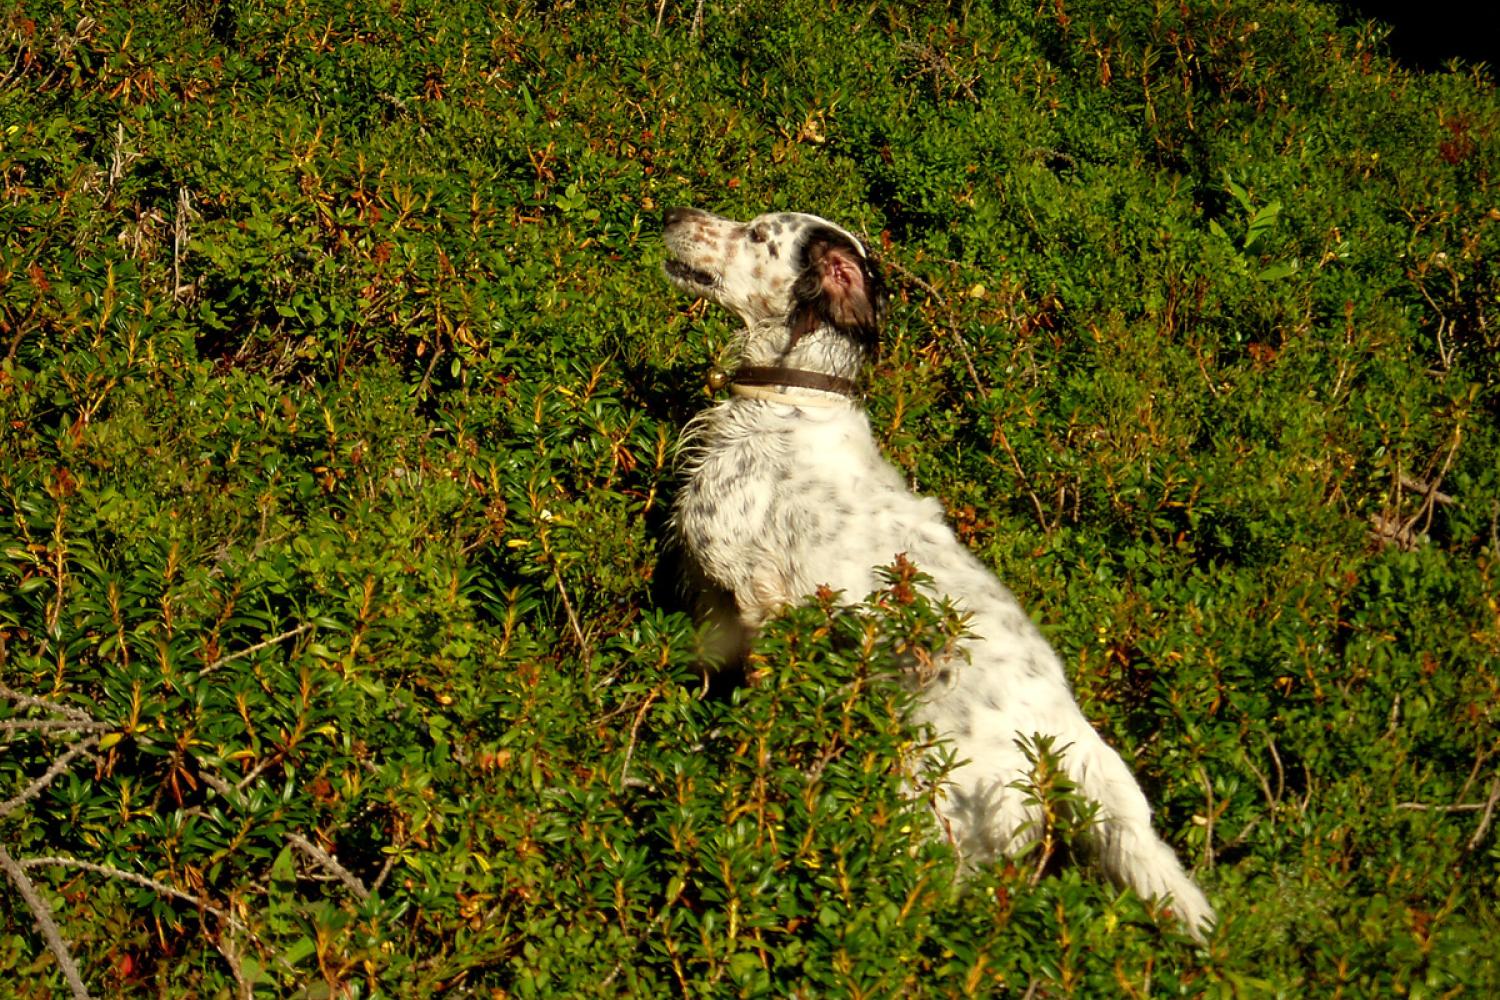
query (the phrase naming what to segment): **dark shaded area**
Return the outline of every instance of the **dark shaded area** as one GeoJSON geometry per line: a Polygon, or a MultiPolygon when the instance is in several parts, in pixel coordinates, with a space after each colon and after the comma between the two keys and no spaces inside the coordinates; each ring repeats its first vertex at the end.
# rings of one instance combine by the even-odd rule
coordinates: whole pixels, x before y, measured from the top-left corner
{"type": "Polygon", "coordinates": [[[1452,0],[1414,3],[1409,0],[1345,0],[1340,4],[1350,21],[1379,20],[1392,27],[1387,44],[1392,55],[1411,68],[1431,71],[1440,69],[1455,58],[1470,64],[1484,63],[1488,79],[1495,81],[1495,66],[1500,60],[1500,35],[1484,24],[1483,5],[1452,0]]]}

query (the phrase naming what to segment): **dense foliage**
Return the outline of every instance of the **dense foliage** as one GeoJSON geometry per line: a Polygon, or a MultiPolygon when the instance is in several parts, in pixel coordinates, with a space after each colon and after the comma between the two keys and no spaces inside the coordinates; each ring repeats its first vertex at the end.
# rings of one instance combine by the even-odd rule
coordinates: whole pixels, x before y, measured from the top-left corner
{"type": "MultiPolygon", "coordinates": [[[[70,989],[45,917],[93,995],[286,996],[1494,995],[1500,991],[1500,712],[1500,176],[1500,98],[1482,76],[1409,72],[1383,56],[1379,33],[1311,0],[898,4],[799,0],[509,5],[328,0],[8,0],[0,14],[0,880],[0,993],[42,999],[70,989]],[[889,457],[947,508],[962,537],[1011,584],[1068,661],[1082,707],[1143,778],[1163,833],[1192,864],[1223,917],[1211,947],[1198,950],[1138,901],[1060,859],[1072,834],[1060,807],[1052,850],[959,879],[912,782],[927,736],[903,725],[901,664],[944,646],[963,623],[913,597],[906,565],[855,613],[826,597],[788,615],[758,641],[751,684],[710,695],[694,679],[699,637],[675,600],[661,543],[677,429],[709,397],[701,378],[732,332],[728,318],[682,301],[661,282],[655,220],[673,203],[747,216],[771,207],[817,211],[870,235],[898,292],[869,401],[889,457]]],[[[1056,805],[1072,794],[1037,745],[1033,794],[1056,805]]]]}

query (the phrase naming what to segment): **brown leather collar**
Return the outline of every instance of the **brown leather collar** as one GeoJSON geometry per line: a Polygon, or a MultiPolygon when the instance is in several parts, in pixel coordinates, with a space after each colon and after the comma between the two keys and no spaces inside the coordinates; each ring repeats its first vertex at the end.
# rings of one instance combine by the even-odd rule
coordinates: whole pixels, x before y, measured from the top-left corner
{"type": "Polygon", "coordinates": [[[733,386],[770,387],[794,387],[834,393],[854,399],[860,394],[858,384],[852,380],[812,371],[779,367],[746,366],[740,368],[730,376],[729,383],[733,386]]]}

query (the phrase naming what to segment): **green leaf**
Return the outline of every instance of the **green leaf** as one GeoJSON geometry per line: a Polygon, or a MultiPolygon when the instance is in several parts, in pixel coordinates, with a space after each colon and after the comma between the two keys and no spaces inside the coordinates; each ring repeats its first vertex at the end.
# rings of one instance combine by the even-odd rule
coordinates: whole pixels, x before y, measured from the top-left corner
{"type": "Polygon", "coordinates": [[[1298,269],[1298,262],[1293,260],[1274,263],[1263,269],[1255,275],[1258,281],[1276,281],[1296,273],[1298,269]]]}
{"type": "Polygon", "coordinates": [[[294,968],[316,951],[316,944],[311,938],[303,936],[299,938],[281,952],[281,961],[287,965],[294,968]]]}

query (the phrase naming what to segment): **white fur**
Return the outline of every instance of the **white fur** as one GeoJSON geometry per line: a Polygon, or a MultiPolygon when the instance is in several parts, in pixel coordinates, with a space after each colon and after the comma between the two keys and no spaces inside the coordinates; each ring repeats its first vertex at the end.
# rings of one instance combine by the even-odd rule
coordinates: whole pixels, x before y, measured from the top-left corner
{"type": "MultiPolygon", "coordinates": [[[[1106,874],[1146,897],[1166,902],[1200,942],[1215,919],[1210,904],[1151,826],[1148,804],[1121,757],[1103,742],[1076,705],[1059,659],[1009,591],[964,547],[945,522],[939,502],[910,493],[897,470],[882,458],[864,412],[853,400],[820,390],[785,387],[750,398],[732,397],[695,417],[684,435],[685,482],[671,524],[705,616],[716,622],[725,656],[732,656],[767,617],[826,586],[858,599],[880,585],[875,571],[903,554],[932,580],[931,596],[950,598],[969,615],[973,636],[921,692],[918,715],[952,746],[958,763],[938,797],[939,817],[968,865],[1025,847],[1038,819],[1015,784],[1031,769],[1017,741],[1035,734],[1051,735],[1066,772],[1099,807],[1091,845],[1106,874]]],[[[666,216],[667,276],[681,288],[731,309],[745,322],[740,351],[742,364],[790,367],[856,380],[867,357],[858,340],[828,321],[797,339],[791,336],[792,289],[811,265],[803,248],[812,239],[849,243],[824,266],[822,288],[837,299],[865,294],[878,315],[878,275],[861,246],[847,232],[815,216],[773,213],[744,224],[681,208],[666,216]]]]}

